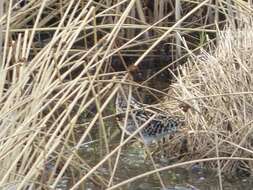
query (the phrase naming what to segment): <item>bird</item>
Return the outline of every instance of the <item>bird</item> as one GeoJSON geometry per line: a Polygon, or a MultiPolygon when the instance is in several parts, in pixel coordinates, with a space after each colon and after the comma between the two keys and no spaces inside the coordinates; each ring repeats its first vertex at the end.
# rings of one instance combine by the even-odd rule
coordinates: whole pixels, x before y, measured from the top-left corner
{"type": "Polygon", "coordinates": [[[116,112],[118,116],[118,123],[123,129],[125,120],[127,120],[126,127],[126,133],[131,134],[151,118],[154,113],[157,115],[145,126],[139,132],[142,139],[144,143],[148,145],[152,143],[160,140],[167,136],[172,135],[184,128],[185,124],[185,120],[182,116],[169,115],[166,113],[158,112],[153,112],[149,109],[145,109],[145,105],[132,96],[130,89],[132,87],[126,84],[122,84],[121,87],[117,93],[115,102],[116,112]],[[129,112],[127,119],[126,117],[126,112],[129,112]]]}

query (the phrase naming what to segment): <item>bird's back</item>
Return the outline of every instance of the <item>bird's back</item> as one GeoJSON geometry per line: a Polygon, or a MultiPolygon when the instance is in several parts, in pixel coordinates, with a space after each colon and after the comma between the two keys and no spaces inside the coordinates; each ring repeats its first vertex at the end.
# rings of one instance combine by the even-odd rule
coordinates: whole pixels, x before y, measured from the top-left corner
{"type": "MultiPolygon", "coordinates": [[[[116,114],[120,115],[119,124],[122,128],[126,119],[127,119],[126,129],[129,133],[132,133],[139,127],[149,120],[153,113],[145,109],[145,105],[136,100],[129,91],[131,89],[126,85],[121,85],[125,87],[120,89],[117,95],[115,103],[116,109],[116,114]],[[128,119],[126,116],[126,112],[128,112],[128,119]]],[[[152,142],[160,139],[168,135],[173,134],[180,130],[185,125],[184,118],[177,116],[169,116],[166,114],[161,113],[157,113],[157,116],[148,123],[141,131],[141,136],[143,137],[144,143],[148,144],[152,142]]]]}

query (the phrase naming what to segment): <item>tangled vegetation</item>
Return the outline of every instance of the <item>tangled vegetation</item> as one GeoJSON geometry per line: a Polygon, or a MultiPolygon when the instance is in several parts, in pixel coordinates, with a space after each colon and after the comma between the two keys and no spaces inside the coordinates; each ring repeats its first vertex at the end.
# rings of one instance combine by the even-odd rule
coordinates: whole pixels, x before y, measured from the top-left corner
{"type": "Polygon", "coordinates": [[[249,171],[252,167],[252,67],[251,60],[252,44],[251,23],[252,9],[250,1],[228,0],[204,1],[164,0],[48,0],[2,0],[0,4],[0,40],[2,45],[0,51],[1,56],[0,71],[0,128],[0,189],[7,189],[104,189],[126,189],[130,183],[150,176],[164,188],[168,185],[163,178],[162,172],[181,166],[185,167],[197,163],[203,163],[219,173],[219,185],[222,190],[222,172],[236,171],[241,165],[249,171]],[[147,146],[137,139],[135,135],[127,135],[120,130],[116,123],[117,118],[114,102],[117,93],[123,85],[132,85],[135,94],[144,105],[143,109],[161,110],[170,114],[179,114],[187,119],[186,131],[166,139],[163,145],[163,150],[147,146]],[[138,164],[132,160],[137,160],[146,164],[144,168],[128,175],[122,175],[121,170],[127,171],[129,166],[138,168],[138,164]],[[164,150],[169,156],[166,166],[160,165],[160,158],[164,156],[164,150]],[[130,158],[126,154],[136,156],[130,158]],[[133,75],[130,81],[128,75],[133,75]]]}

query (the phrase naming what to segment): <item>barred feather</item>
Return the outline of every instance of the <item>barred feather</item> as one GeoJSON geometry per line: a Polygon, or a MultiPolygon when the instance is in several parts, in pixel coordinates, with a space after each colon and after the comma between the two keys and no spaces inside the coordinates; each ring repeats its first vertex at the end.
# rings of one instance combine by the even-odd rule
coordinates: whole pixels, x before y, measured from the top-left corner
{"type": "MultiPolygon", "coordinates": [[[[123,91],[119,91],[117,95],[115,105],[116,103],[116,113],[119,114],[123,114],[124,116],[121,122],[119,122],[122,127],[125,119],[125,115],[126,111],[130,111],[129,116],[127,122],[126,130],[130,133],[134,132],[137,128],[143,124],[150,118],[152,114],[150,112],[146,111],[143,108],[143,104],[139,103],[133,96],[129,101],[130,105],[129,106],[130,110],[127,110],[127,108],[129,89],[127,86],[123,86],[123,91]]],[[[147,126],[142,129],[141,134],[145,143],[148,144],[155,140],[158,140],[168,135],[176,133],[177,131],[183,127],[185,123],[183,118],[176,116],[171,116],[160,114],[158,114],[155,118],[148,123],[147,126]]]]}

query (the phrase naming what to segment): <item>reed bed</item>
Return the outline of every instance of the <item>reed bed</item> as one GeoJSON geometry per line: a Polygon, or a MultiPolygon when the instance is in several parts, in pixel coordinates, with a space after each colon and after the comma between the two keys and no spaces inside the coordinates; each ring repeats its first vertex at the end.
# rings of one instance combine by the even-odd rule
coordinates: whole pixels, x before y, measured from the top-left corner
{"type": "MultiPolygon", "coordinates": [[[[217,46],[218,51],[213,55],[207,54],[203,62],[191,54],[208,44],[207,33],[215,38],[217,32],[216,26],[221,27],[228,23],[233,27],[237,24],[242,25],[249,24],[242,19],[244,15],[252,15],[250,3],[238,1],[219,1],[215,3],[208,1],[152,1],[130,0],[115,1],[43,0],[5,0],[0,9],[0,39],[3,45],[1,54],[0,77],[0,145],[0,189],[86,189],[91,187],[95,189],[113,189],[148,175],[154,175],[162,187],[166,186],[161,176],[160,171],[178,166],[174,165],[160,169],[147,146],[143,148],[147,153],[149,166],[138,175],[120,177],[120,171],[124,165],[120,156],[129,148],[132,141],[138,141],[135,137],[138,131],[128,136],[118,130],[115,120],[114,99],[119,89],[125,84],[148,89],[154,95],[166,95],[174,98],[164,99],[160,106],[150,105],[149,107],[166,110],[169,106],[176,106],[167,113],[180,113],[188,119],[188,134],[179,136],[171,145],[169,140],[167,147],[175,146],[174,152],[169,150],[171,155],[179,159],[186,152],[177,151],[181,147],[180,140],[187,139],[187,144],[190,154],[181,159],[185,160],[201,158],[220,161],[217,157],[224,156],[223,160],[233,160],[237,156],[249,158],[251,154],[250,147],[251,85],[250,44],[250,33],[243,35],[246,29],[236,33],[226,32],[220,36],[226,40],[217,46]],[[129,65],[134,65],[134,68],[145,67],[145,59],[151,57],[165,57],[162,69],[150,75],[140,84],[129,79],[129,65]],[[177,80],[169,93],[148,87],[149,81],[164,70],[171,71],[177,80]],[[192,60],[177,73],[178,67],[187,56],[191,56],[192,60]],[[189,104],[190,109],[183,113],[178,102],[189,104]],[[244,45],[248,45],[249,51],[245,52],[244,45]],[[124,73],[125,77],[118,77],[119,73],[124,73]]],[[[230,161],[223,161],[221,171],[228,171],[232,166],[230,161]]],[[[151,59],[151,63],[156,64],[155,59],[151,59]]]]}
{"type": "MultiPolygon", "coordinates": [[[[252,83],[252,59],[251,61],[252,42],[251,25],[246,27],[235,29],[228,28],[224,31],[220,31],[218,37],[217,45],[211,47],[208,54],[204,49],[201,54],[197,56],[192,54],[187,63],[180,68],[180,72],[168,93],[171,97],[176,97],[183,102],[183,104],[166,98],[163,105],[167,105],[167,109],[171,109],[177,107],[184,109],[188,123],[187,135],[186,137],[187,143],[186,160],[188,152],[191,159],[209,158],[218,157],[239,157],[252,160],[252,118],[253,114],[252,83]]],[[[240,170],[251,172],[252,166],[252,161],[232,161],[223,160],[218,165],[216,161],[209,163],[212,168],[217,168],[219,166],[222,172],[232,173],[243,172],[240,170]]]]}

